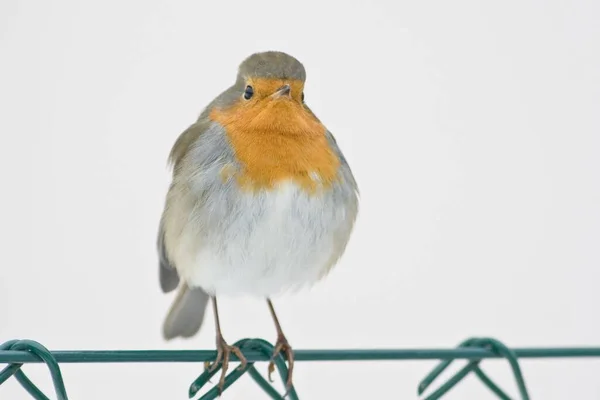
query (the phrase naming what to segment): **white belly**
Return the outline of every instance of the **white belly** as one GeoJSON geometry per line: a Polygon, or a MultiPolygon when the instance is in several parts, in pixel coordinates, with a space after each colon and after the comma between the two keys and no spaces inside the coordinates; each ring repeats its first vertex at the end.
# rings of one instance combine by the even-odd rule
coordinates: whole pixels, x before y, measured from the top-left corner
{"type": "MultiPolygon", "coordinates": [[[[355,217],[353,203],[347,205],[331,192],[310,196],[291,182],[286,182],[274,190],[257,194],[238,192],[235,206],[229,213],[223,212],[219,216],[219,207],[214,207],[210,222],[205,223],[207,229],[197,229],[190,223],[180,245],[187,247],[187,257],[178,266],[179,273],[189,285],[201,287],[211,295],[225,295],[229,296],[246,294],[263,297],[274,296],[285,290],[295,290],[318,281],[338,259],[348,240],[355,217]]],[[[201,224],[202,212],[193,218],[201,224]]]]}

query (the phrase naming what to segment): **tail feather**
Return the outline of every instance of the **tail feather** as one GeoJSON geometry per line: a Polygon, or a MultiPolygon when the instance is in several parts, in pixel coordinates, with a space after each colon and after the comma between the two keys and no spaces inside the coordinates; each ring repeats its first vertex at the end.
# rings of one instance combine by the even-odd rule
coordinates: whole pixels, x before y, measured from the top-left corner
{"type": "Polygon", "coordinates": [[[210,296],[200,288],[189,288],[186,284],[182,284],[176,297],[165,319],[163,326],[163,337],[168,340],[178,337],[188,338],[196,334],[199,330],[202,324],[207,306],[210,296]]]}

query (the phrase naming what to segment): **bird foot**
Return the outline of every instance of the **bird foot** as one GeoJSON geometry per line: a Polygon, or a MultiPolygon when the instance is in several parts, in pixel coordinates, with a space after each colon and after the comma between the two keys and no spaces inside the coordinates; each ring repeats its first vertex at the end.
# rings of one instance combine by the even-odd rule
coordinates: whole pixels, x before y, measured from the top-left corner
{"type": "Polygon", "coordinates": [[[229,364],[229,359],[232,353],[240,360],[240,364],[237,368],[238,370],[245,369],[247,365],[247,361],[240,349],[236,346],[228,344],[220,334],[217,338],[217,356],[215,360],[211,365],[207,360],[204,365],[206,371],[212,372],[217,368],[219,364],[222,364],[222,368],[218,386],[219,394],[221,394],[224,388],[225,379],[229,364]]]}
{"type": "Polygon", "coordinates": [[[275,369],[275,357],[283,352],[288,363],[288,377],[286,383],[286,389],[288,393],[292,386],[292,378],[294,363],[294,356],[293,351],[285,336],[283,335],[278,335],[278,337],[273,354],[270,361],[268,368],[268,377],[270,382],[273,382],[271,376],[275,369]]]}

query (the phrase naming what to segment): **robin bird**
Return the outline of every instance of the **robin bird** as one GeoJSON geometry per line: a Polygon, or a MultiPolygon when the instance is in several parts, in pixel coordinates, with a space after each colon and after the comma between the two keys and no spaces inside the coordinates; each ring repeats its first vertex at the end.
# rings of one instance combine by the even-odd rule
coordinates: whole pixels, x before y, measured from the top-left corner
{"type": "Polygon", "coordinates": [[[191,337],[199,331],[209,299],[212,301],[216,330],[217,357],[210,370],[222,365],[219,389],[223,388],[230,355],[235,353],[243,369],[248,362],[239,349],[228,344],[221,332],[216,298],[223,296],[252,295],[266,300],[276,328],[277,340],[269,366],[269,377],[274,369],[274,357],[283,352],[290,367],[286,388],[291,388],[294,356],[274,310],[271,298],[285,291],[293,291],[315,283],[328,274],[346,249],[358,212],[358,188],[350,168],[334,137],[309,108],[304,99],[305,68],[297,59],[283,52],[270,51],[252,54],[239,65],[236,82],[214,99],[201,113],[197,120],[177,138],[168,158],[174,171],[160,222],[157,243],[159,258],[159,281],[164,293],[180,288],[164,322],[163,335],[167,341],[176,337],[191,337]]]}

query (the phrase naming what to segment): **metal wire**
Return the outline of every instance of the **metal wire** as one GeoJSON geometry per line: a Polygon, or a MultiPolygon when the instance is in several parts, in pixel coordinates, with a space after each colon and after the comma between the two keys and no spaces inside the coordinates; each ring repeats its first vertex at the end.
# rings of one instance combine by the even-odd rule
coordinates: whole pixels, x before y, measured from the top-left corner
{"type": "MultiPolygon", "coordinates": [[[[403,360],[443,360],[419,383],[418,394],[422,395],[448,366],[454,360],[462,359],[470,362],[429,395],[425,400],[438,400],[468,375],[474,373],[499,399],[510,400],[509,396],[483,372],[480,365],[483,359],[505,358],[511,367],[521,400],[530,400],[523,375],[519,366],[518,359],[533,358],[600,358],[600,347],[532,348],[509,348],[498,340],[491,338],[472,338],[460,343],[456,349],[350,349],[328,350],[294,350],[295,361],[380,361],[403,360]]],[[[215,360],[216,352],[212,350],[179,350],[175,351],[159,350],[50,351],[37,342],[29,340],[13,340],[0,345],[0,363],[8,365],[0,373],[0,385],[13,375],[35,400],[50,400],[25,375],[21,369],[22,365],[28,363],[46,363],[52,376],[57,400],[68,400],[60,369],[58,363],[124,363],[191,362],[200,363],[215,360]]],[[[244,370],[232,369],[225,379],[225,390],[247,372],[265,392],[270,398],[280,400],[284,398],[254,367],[255,362],[269,361],[274,348],[270,343],[261,339],[242,339],[236,343],[249,362],[244,370]]],[[[205,371],[190,385],[189,397],[194,398],[216,373],[220,370],[220,366],[211,372],[205,371]]],[[[286,380],[288,371],[284,358],[280,355],[274,360],[282,381],[286,380]]],[[[219,394],[217,388],[213,387],[198,400],[216,399],[219,394]]],[[[285,398],[291,400],[298,400],[298,395],[293,387],[285,398]]],[[[238,361],[233,354],[230,361],[238,361]]]]}
{"type": "MultiPolygon", "coordinates": [[[[384,361],[464,359],[480,359],[503,358],[489,349],[479,348],[432,349],[423,349],[321,349],[317,350],[305,349],[294,350],[295,360],[316,362],[327,361],[384,361]]],[[[214,360],[216,352],[211,350],[83,350],[81,351],[52,351],[51,353],[59,363],[182,363],[210,361],[214,360]]],[[[567,347],[563,348],[517,348],[513,349],[518,358],[600,358],[600,347],[567,347]]],[[[0,350],[0,363],[37,363],[44,362],[26,351],[12,351],[0,350]]],[[[270,357],[256,350],[248,350],[243,353],[249,362],[268,361],[270,357]]],[[[233,354],[231,360],[238,360],[233,354]]]]}

